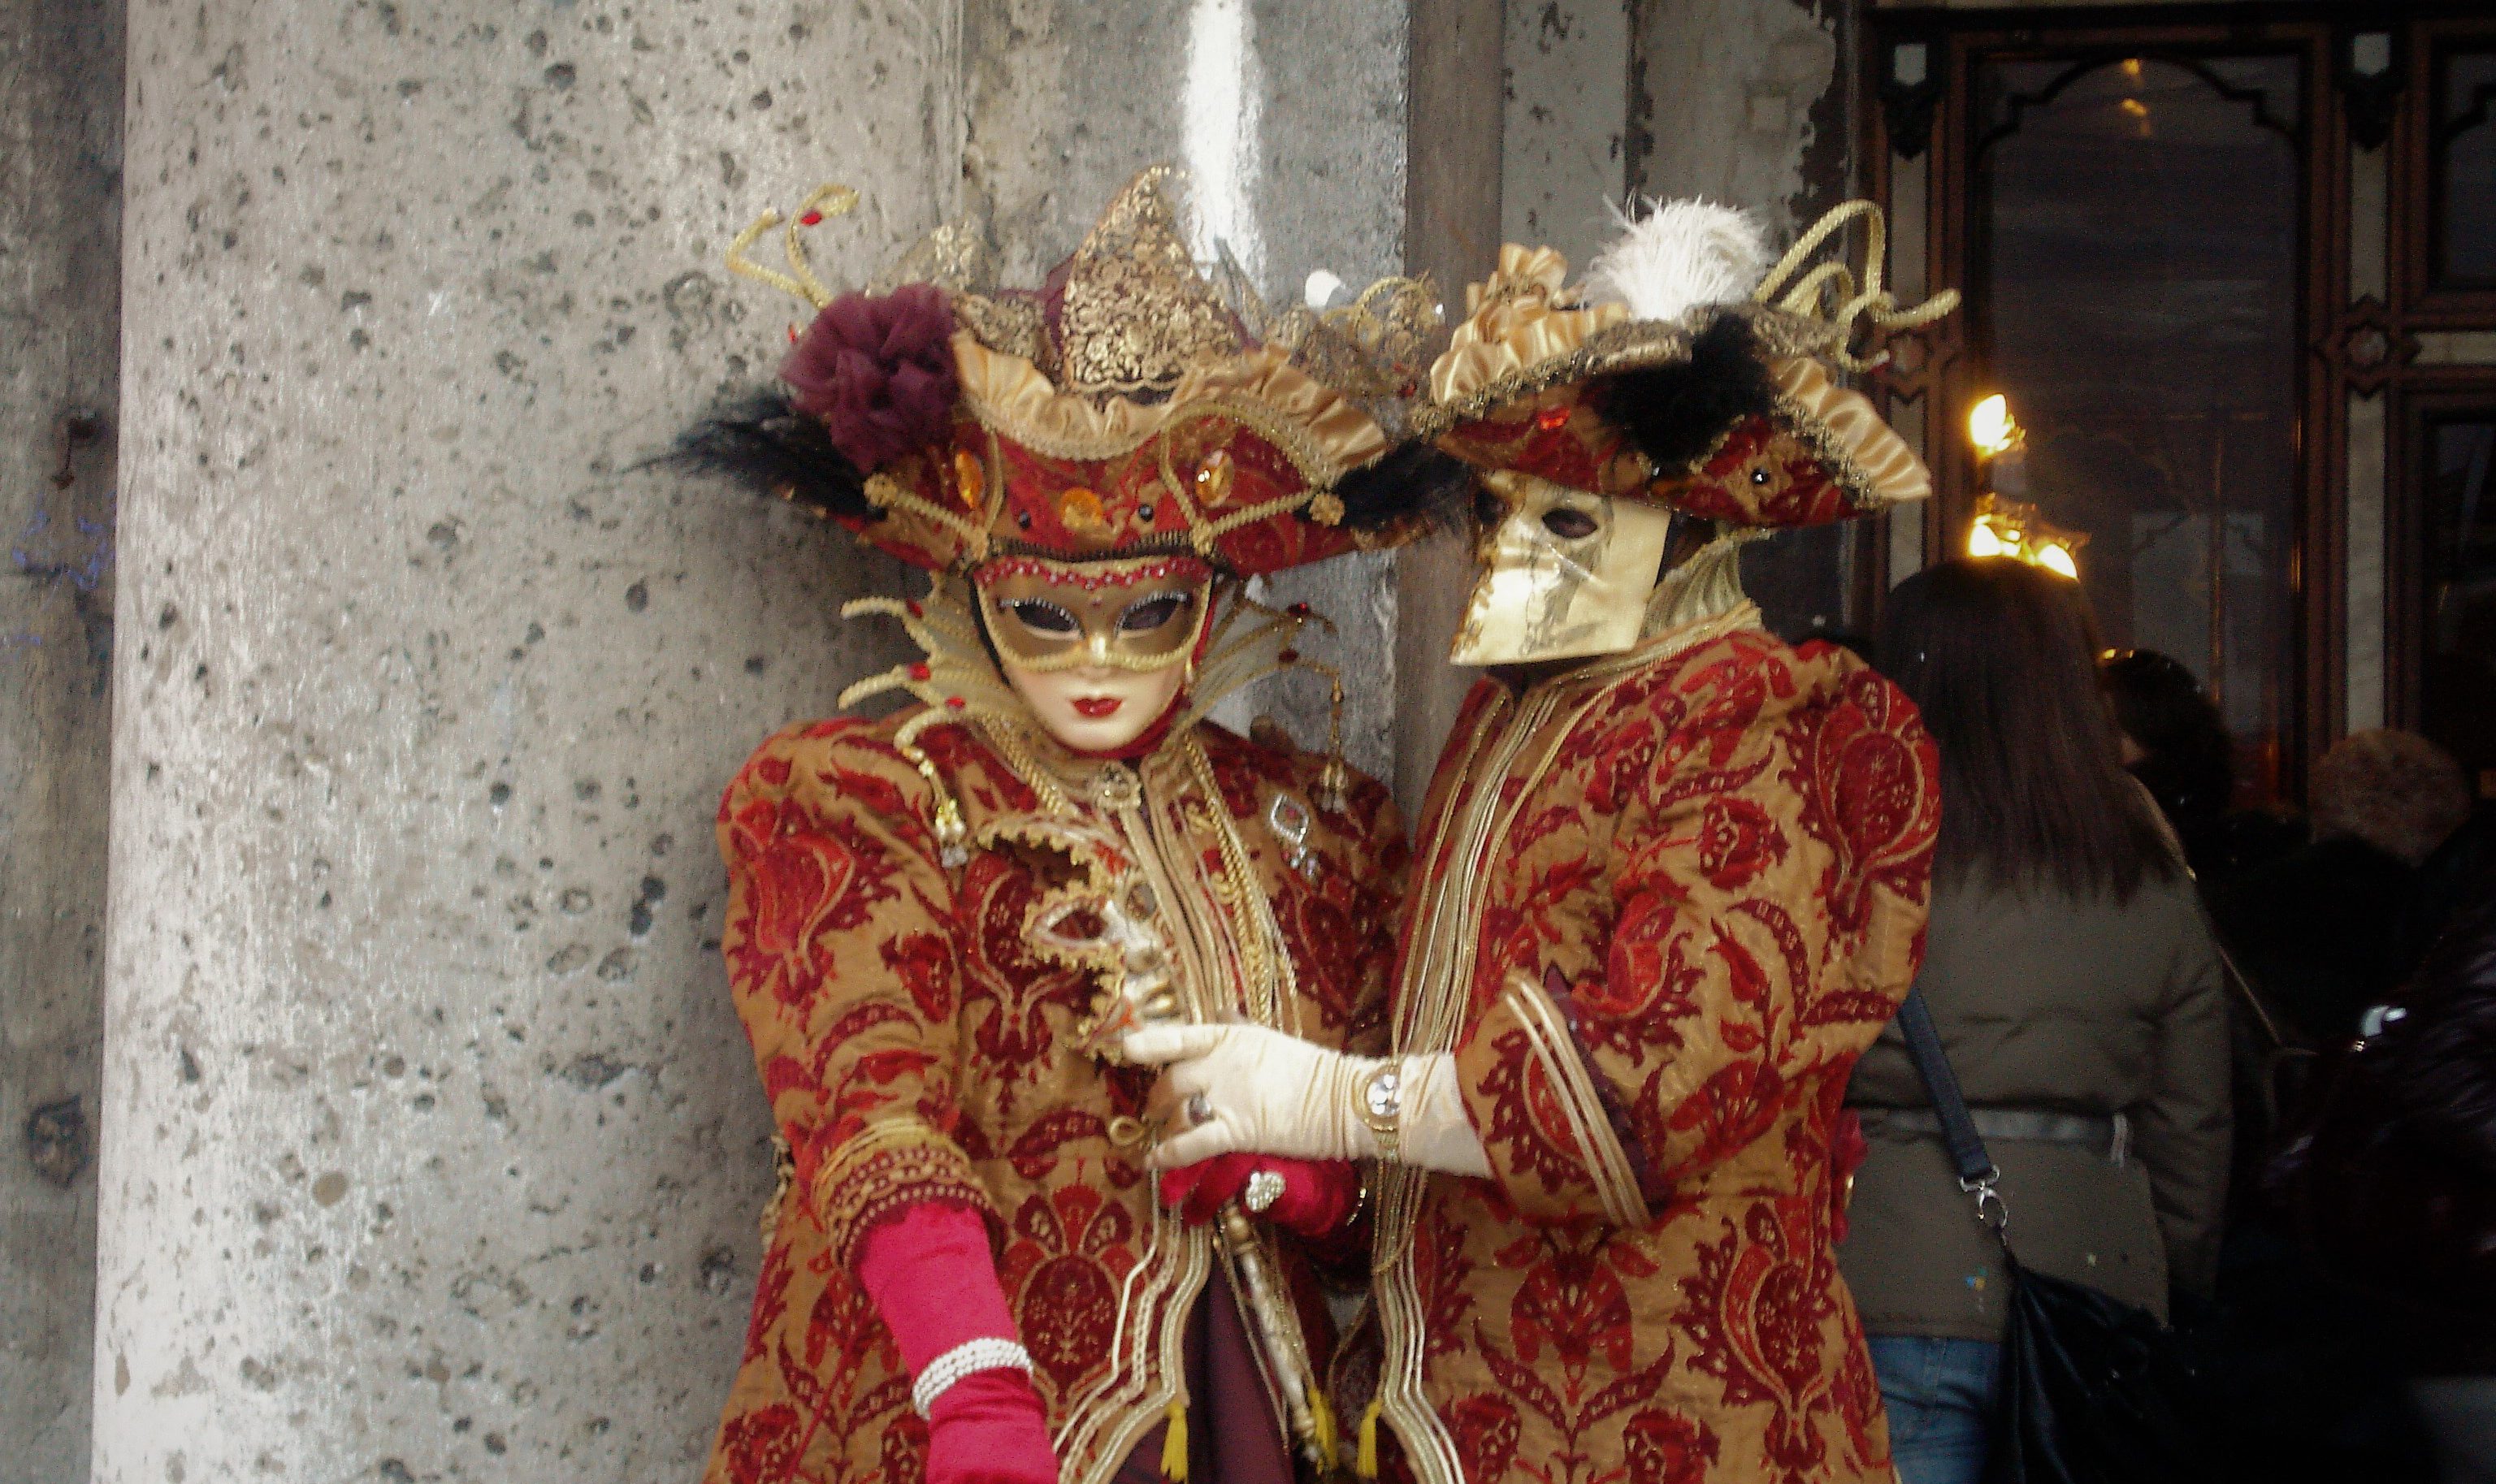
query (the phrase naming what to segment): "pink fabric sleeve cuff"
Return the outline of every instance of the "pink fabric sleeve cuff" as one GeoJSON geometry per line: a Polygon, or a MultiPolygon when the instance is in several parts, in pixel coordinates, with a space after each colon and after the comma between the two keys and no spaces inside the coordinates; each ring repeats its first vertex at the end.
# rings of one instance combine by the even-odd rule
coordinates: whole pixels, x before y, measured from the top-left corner
{"type": "Polygon", "coordinates": [[[997,1275],[983,1217],[961,1206],[926,1201],[876,1225],[860,1240],[856,1275],[897,1344],[908,1371],[916,1376],[930,1361],[969,1340],[984,1338],[1018,1339],[1017,1331],[997,1275]]]}

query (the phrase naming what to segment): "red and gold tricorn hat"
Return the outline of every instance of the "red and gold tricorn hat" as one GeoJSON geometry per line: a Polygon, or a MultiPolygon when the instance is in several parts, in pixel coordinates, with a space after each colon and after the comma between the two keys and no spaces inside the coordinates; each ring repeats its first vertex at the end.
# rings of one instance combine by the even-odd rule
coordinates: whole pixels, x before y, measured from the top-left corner
{"type": "Polygon", "coordinates": [[[1835,385],[1830,370],[1866,371],[1887,356],[1856,357],[1846,343],[1858,320],[1886,332],[1918,328],[1956,307],[1954,291],[1904,311],[1882,287],[1883,227],[1877,206],[1855,201],[1828,213],[1772,266],[1757,221],[1734,209],[1691,201],[1657,203],[1598,255],[1583,284],[1567,285],[1567,262],[1553,250],[1506,246],[1490,281],[1468,287],[1468,314],[1430,371],[1431,404],[1412,419],[1415,431],[1477,469],[1520,473],[1591,493],[1644,501],[1738,528],[1808,526],[1864,513],[1930,494],[1929,473],[1864,396],[1835,385]],[[1832,234],[1858,216],[1868,220],[1869,263],[1860,278],[1840,261],[1805,267],[1832,234]]]}
{"type": "Polygon", "coordinates": [[[1261,574],[1399,540],[1415,519],[1414,480],[1461,480],[1462,473],[1420,444],[1397,448],[1382,421],[1420,391],[1421,347],[1438,315],[1427,286],[1406,278],[1382,281],[1347,309],[1270,316],[1237,284],[1227,294],[1197,268],[1179,223],[1169,166],[1141,172],[1112,201],[1077,250],[1032,291],[987,286],[975,234],[944,229],[911,250],[888,291],[832,296],[810,269],[799,232],[856,206],[855,191],[822,187],[785,228],[786,272],[754,263],[747,253],[782,220],[767,212],[731,247],[730,267],[817,306],[780,369],[787,394],[706,423],[689,439],[689,452],[843,523],[871,545],[936,572],[972,572],[994,557],[1034,557],[1060,563],[1186,553],[1234,576],[1261,574]]]}

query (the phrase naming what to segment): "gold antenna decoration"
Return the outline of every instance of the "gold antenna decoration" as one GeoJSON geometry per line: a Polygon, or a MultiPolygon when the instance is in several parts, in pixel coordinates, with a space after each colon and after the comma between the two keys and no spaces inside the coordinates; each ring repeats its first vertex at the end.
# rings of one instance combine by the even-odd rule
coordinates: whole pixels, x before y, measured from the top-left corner
{"type": "Polygon", "coordinates": [[[1887,242],[1886,217],[1878,204],[1859,199],[1832,207],[1798,238],[1753,292],[1755,301],[1825,322],[1837,337],[1827,358],[1842,369],[1860,373],[1887,362],[1888,352],[1867,358],[1855,356],[1848,347],[1853,325],[1859,318],[1884,334],[1909,330],[1933,323],[1957,308],[1961,298],[1956,290],[1945,290],[1913,308],[1900,310],[1893,294],[1884,288],[1887,242]],[[1867,250],[1861,280],[1842,259],[1832,258],[1801,272],[1803,265],[1833,234],[1858,216],[1866,219],[1867,250]]]}
{"type": "Polygon", "coordinates": [[[784,273],[754,263],[746,255],[764,233],[784,224],[777,210],[766,210],[733,239],[725,256],[725,264],[733,273],[760,282],[806,302],[819,311],[830,304],[833,295],[817,277],[807,258],[800,235],[801,230],[852,212],[859,201],[858,192],[843,184],[829,183],[819,186],[802,202],[795,219],[787,221],[784,249],[790,271],[784,273]]]}

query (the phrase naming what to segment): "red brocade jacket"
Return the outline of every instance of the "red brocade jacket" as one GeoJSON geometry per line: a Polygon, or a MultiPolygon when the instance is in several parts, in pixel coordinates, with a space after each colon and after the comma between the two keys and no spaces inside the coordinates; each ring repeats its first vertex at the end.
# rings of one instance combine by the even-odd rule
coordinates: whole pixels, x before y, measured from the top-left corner
{"type": "MultiPolygon", "coordinates": [[[[792,1167],[772,1217],[746,1345],[705,1477],[709,1484],[844,1484],[921,1478],[925,1438],[895,1345],[852,1273],[861,1234],[918,1201],[953,1201],[989,1218],[1005,1294],[1016,1317],[1068,1484],[1106,1480],[1182,1395],[1184,1324],[1216,1261],[1211,1237],[1160,1209],[1142,1158],[1149,1068],[1110,1068],[1078,1048],[1100,992],[1091,972],[1042,961],[1026,938],[1026,915],[1070,876],[1064,858],[1015,844],[1044,804],[971,724],[932,727],[918,740],[959,803],[973,842],[967,864],[949,870],[929,825],[931,789],[891,740],[910,710],[879,723],[825,722],[787,730],[764,743],[726,792],[718,828],[732,886],[723,944],[739,1011],[792,1167]]],[[[1195,725],[1133,764],[1091,770],[1059,753],[1040,757],[1085,827],[1115,844],[1128,908],[1171,922],[1189,1008],[1203,1019],[1240,1012],[1320,1042],[1376,1054],[1386,1039],[1386,987],[1404,856],[1399,821],[1383,788],[1356,776],[1340,813],[1318,808],[1321,759],[1195,725]],[[1265,1007],[1242,1005],[1241,953],[1278,939],[1287,951],[1265,1007]],[[1255,883],[1247,901],[1232,883],[1243,868],[1255,883]]],[[[1311,1299],[1301,1253],[1273,1243],[1287,1283],[1311,1299]]],[[[1324,1362],[1323,1304],[1303,1303],[1311,1352],[1324,1362]]]]}
{"type": "Polygon", "coordinates": [[[1849,1069],[1901,1003],[1919,961],[1939,801],[1936,754],[1910,701],[1847,653],[1820,644],[1795,651],[1763,633],[1746,604],[1521,691],[1484,680],[1471,695],[1431,786],[1397,981],[1396,1046],[1406,1052],[1454,1051],[1469,1113],[1494,1172],[1487,1180],[1390,1169],[1381,1191],[1374,1280],[1385,1346],[1380,1400],[1412,1474],[1435,1484],[1751,1484],[1892,1479],[1886,1427],[1860,1327],[1831,1252],[1845,1194],[1837,1126],[1849,1069]]]}

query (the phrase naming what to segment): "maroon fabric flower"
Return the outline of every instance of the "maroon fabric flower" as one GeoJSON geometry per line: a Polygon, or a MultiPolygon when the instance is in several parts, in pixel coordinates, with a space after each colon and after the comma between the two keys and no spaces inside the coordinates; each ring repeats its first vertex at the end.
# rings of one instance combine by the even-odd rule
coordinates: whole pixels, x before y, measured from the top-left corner
{"type": "Polygon", "coordinates": [[[863,473],[943,440],[959,388],[950,343],[954,325],[943,292],[931,285],[914,283],[886,295],[846,294],[821,311],[783,363],[779,375],[795,391],[795,406],[823,422],[833,445],[863,473]]]}

